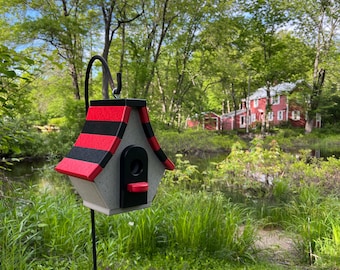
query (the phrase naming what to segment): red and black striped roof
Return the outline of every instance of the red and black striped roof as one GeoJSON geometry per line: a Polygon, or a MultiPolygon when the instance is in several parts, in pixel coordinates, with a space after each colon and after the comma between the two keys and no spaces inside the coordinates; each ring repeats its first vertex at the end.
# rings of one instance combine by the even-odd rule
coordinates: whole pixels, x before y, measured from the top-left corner
{"type": "Polygon", "coordinates": [[[128,123],[131,110],[134,107],[138,108],[140,118],[143,128],[145,134],[151,147],[158,158],[164,165],[166,170],[174,170],[174,164],[167,157],[161,148],[153,132],[146,107],[146,101],[138,99],[115,99],[113,100],[103,100],[91,101],[86,117],[86,121],[81,133],[70,151],[55,168],[58,172],[86,180],[93,181],[106,165],[117,149],[123,137],[126,127],[128,123]]]}

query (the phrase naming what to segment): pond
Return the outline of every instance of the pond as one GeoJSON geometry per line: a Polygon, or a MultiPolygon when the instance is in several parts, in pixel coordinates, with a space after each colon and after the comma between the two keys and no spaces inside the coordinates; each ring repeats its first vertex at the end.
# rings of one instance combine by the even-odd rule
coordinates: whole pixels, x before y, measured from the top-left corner
{"type": "Polygon", "coordinates": [[[23,182],[33,182],[33,183],[37,181],[41,178],[42,171],[50,167],[53,168],[54,164],[53,165],[50,161],[44,160],[25,160],[20,162],[16,162],[11,166],[9,171],[4,171],[4,175],[10,180],[12,181],[23,182]]]}

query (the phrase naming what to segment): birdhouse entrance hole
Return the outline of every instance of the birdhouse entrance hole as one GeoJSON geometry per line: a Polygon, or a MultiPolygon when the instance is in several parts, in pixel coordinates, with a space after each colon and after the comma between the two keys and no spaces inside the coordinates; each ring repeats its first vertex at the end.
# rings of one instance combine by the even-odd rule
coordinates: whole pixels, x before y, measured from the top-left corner
{"type": "Polygon", "coordinates": [[[138,159],[131,161],[131,165],[130,169],[131,173],[133,176],[137,176],[143,172],[143,166],[142,162],[138,159]]]}

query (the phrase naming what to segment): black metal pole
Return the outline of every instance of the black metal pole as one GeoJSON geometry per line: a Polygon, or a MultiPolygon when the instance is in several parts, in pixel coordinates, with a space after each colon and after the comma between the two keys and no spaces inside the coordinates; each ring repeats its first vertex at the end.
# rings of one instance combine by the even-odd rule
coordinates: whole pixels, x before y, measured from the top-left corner
{"type": "Polygon", "coordinates": [[[92,229],[91,233],[92,237],[92,244],[93,262],[93,270],[97,270],[97,260],[96,245],[96,241],[95,224],[95,213],[93,209],[91,209],[91,225],[92,229]]]}

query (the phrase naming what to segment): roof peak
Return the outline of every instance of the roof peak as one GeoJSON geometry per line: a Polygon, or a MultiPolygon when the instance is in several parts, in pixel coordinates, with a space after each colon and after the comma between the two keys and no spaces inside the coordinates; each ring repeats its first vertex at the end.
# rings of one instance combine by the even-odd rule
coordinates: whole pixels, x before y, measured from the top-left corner
{"type": "MultiPolygon", "coordinates": [[[[271,97],[286,92],[290,92],[296,88],[298,82],[300,82],[301,81],[297,81],[296,83],[289,82],[285,82],[272,86],[269,87],[270,91],[270,95],[271,97]]],[[[267,87],[260,87],[262,88],[258,88],[254,93],[249,96],[249,99],[252,100],[266,97],[267,95],[267,87]]]]}

